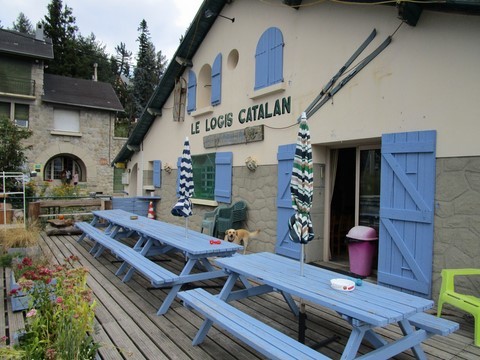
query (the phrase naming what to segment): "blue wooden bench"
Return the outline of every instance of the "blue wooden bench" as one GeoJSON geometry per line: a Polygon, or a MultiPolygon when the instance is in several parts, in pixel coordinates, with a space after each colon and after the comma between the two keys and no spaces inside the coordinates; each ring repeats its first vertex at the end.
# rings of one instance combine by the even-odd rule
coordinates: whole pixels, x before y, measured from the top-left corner
{"type": "Polygon", "coordinates": [[[77,222],[75,225],[84,232],[85,236],[96,242],[91,251],[95,257],[100,256],[104,249],[108,249],[116,256],[124,261],[124,262],[117,271],[115,275],[119,275],[126,271],[128,264],[130,268],[126,273],[122,280],[124,282],[128,281],[136,270],[146,277],[154,287],[159,287],[177,282],[179,280],[179,276],[167,270],[144,256],[132,248],[112,238],[97,228],[86,222],[77,222]]]}
{"type": "Polygon", "coordinates": [[[429,333],[437,335],[446,336],[450,334],[459,329],[459,324],[455,322],[443,318],[439,318],[433,315],[426,313],[418,313],[408,318],[409,322],[414,326],[419,329],[424,329],[429,333]]]}
{"type": "MultiPolygon", "coordinates": [[[[324,355],[267,325],[245,313],[235,308],[224,301],[200,288],[190,290],[177,293],[179,297],[187,307],[191,307],[195,309],[204,316],[206,321],[215,323],[270,359],[330,359],[324,355]]],[[[203,341],[207,334],[200,331],[193,340],[193,345],[198,345],[203,341]]]]}

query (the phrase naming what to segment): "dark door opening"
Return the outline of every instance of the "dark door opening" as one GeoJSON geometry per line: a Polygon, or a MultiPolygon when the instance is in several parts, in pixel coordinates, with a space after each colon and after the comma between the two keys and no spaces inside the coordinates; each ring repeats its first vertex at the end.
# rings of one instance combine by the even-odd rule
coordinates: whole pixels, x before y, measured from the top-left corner
{"type": "Polygon", "coordinates": [[[356,176],[355,172],[356,164],[356,148],[337,149],[338,155],[336,162],[336,168],[333,193],[330,211],[331,216],[330,231],[330,252],[332,261],[348,261],[348,249],[345,241],[345,237],[348,232],[355,224],[355,182],[356,176]]]}

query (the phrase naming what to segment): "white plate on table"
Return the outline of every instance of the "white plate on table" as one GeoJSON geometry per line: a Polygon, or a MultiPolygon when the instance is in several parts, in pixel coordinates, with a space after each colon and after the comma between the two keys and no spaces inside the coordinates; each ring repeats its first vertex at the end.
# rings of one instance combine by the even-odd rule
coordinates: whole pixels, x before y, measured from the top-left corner
{"type": "Polygon", "coordinates": [[[353,291],[355,288],[355,282],[352,281],[347,279],[338,278],[336,279],[332,279],[330,280],[331,286],[333,289],[341,291],[353,291]]]}

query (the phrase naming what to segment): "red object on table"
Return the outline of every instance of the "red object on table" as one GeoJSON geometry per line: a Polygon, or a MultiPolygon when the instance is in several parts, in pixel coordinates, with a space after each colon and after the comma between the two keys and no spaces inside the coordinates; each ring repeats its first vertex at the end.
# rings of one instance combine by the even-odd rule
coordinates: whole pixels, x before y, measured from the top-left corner
{"type": "Polygon", "coordinates": [[[212,240],[214,239],[210,240],[210,243],[211,245],[216,244],[221,244],[221,240],[212,240]]]}

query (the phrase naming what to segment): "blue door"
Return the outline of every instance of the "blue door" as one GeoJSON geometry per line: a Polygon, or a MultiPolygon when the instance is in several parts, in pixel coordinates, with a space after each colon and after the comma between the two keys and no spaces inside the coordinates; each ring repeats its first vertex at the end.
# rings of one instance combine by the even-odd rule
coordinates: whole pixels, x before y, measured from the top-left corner
{"type": "Polygon", "coordinates": [[[296,259],[300,259],[300,244],[291,241],[288,234],[288,220],[294,213],[292,206],[291,194],[290,189],[290,184],[294,157],[295,153],[295,144],[285,145],[279,146],[277,155],[278,165],[278,182],[277,186],[278,190],[277,199],[277,239],[275,249],[276,253],[296,259]]]}
{"type": "Polygon", "coordinates": [[[410,292],[423,297],[431,297],[433,242],[434,199],[435,185],[436,131],[421,131],[404,133],[386,134],[382,136],[381,184],[380,197],[379,261],[378,266],[378,282],[383,285],[410,292]]]}

